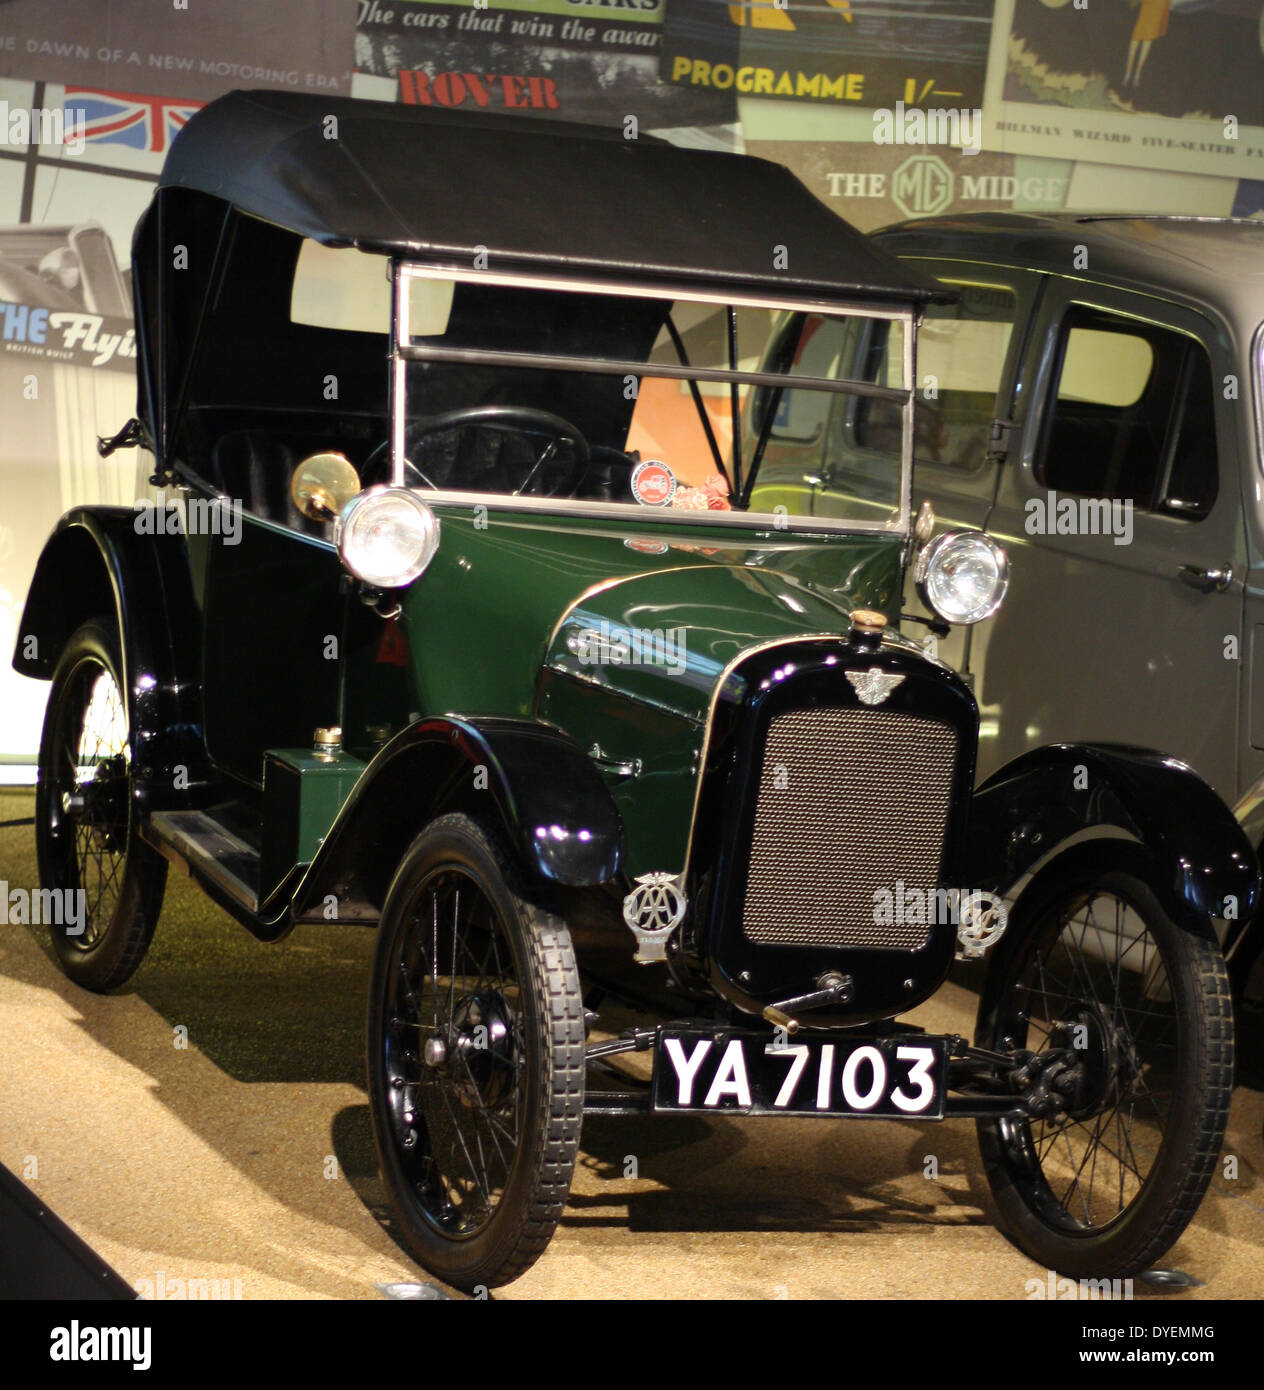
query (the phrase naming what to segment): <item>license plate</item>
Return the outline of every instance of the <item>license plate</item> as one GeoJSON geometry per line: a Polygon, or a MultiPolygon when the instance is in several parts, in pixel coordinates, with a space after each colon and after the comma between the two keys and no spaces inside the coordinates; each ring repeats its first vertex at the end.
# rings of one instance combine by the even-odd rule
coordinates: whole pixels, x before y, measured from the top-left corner
{"type": "Polygon", "coordinates": [[[826,1034],[802,1036],[722,1030],[665,1028],[659,1031],[655,1049],[653,1104],[656,1111],[817,1116],[874,1116],[883,1118],[940,1119],[944,1117],[949,1043],[947,1038],[910,1035],[876,1038],[826,1034]]]}

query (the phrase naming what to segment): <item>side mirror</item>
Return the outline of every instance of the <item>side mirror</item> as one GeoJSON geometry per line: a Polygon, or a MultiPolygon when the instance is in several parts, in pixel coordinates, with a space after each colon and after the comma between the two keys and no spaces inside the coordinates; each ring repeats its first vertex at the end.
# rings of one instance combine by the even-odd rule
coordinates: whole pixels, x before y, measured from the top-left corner
{"type": "Polygon", "coordinates": [[[326,523],[336,519],[346,505],[362,491],[362,484],[355,468],[344,455],[334,452],[323,452],[310,455],[296,467],[291,477],[290,494],[296,508],[309,520],[326,523]]]}

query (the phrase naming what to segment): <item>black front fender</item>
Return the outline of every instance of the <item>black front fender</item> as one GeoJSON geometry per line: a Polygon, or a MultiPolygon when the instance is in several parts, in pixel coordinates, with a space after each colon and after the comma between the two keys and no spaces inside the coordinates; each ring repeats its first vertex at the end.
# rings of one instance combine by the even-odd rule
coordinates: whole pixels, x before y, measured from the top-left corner
{"type": "Polygon", "coordinates": [[[43,548],[27,597],[13,660],[15,670],[38,679],[50,680],[67,640],[84,621],[103,616],[118,629],[133,748],[137,799],[144,810],[187,806],[213,779],[203,739],[200,672],[200,617],[195,603],[185,538],[180,534],[140,534],[136,527],[136,510],[124,507],[81,507],[64,514],[43,548]]]}
{"type": "Polygon", "coordinates": [[[447,716],[422,719],[399,732],[368,765],[295,894],[294,913],[301,916],[327,892],[342,893],[354,882],[371,901],[380,905],[391,876],[409,843],[430,819],[450,811],[463,811],[499,822],[529,877],[569,887],[591,887],[607,882],[618,872],[624,852],[624,828],[616,806],[600,774],[578,746],[562,731],[533,720],[447,716]]]}
{"type": "Polygon", "coordinates": [[[968,883],[1006,896],[1022,878],[1074,844],[1095,838],[1124,837],[1143,847],[1158,890],[1176,919],[1202,935],[1212,930],[1214,918],[1250,919],[1256,908],[1260,876],[1255,852],[1232,814],[1212,789],[1187,765],[1147,750],[1120,745],[1060,744],[1032,750],[1001,768],[977,789],[972,799],[967,853],[968,883]]]}

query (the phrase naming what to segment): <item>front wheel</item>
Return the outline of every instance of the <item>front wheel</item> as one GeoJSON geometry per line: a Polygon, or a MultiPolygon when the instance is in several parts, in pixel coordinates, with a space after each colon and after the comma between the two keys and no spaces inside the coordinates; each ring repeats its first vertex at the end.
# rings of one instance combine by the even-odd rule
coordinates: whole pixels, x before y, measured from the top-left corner
{"type": "Polygon", "coordinates": [[[1081,861],[1079,868],[1048,870],[1021,899],[990,968],[979,1013],[977,1042],[994,1051],[1062,1054],[1057,1107],[1043,1119],[982,1120],[978,1125],[983,1162],[1007,1232],[1016,1245],[1045,1267],[1078,1278],[1126,1278],[1153,1266],[1174,1243],[1194,1215],[1211,1178],[1224,1134],[1233,1079],[1233,1029],[1228,973],[1216,942],[1194,936],[1173,921],[1146,881],[1143,868],[1081,861]]]}
{"type": "Polygon", "coordinates": [[[383,909],[372,972],[368,1024],[368,1085],[375,1144],[392,1212],[407,1244],[421,1265],[457,1287],[468,1290],[508,1283],[534,1264],[553,1234],[568,1194],[578,1147],[583,1109],[585,1036],[578,973],[566,924],[525,896],[512,862],[497,840],[468,815],[448,814],[431,823],[415,840],[396,872],[383,909]]]}

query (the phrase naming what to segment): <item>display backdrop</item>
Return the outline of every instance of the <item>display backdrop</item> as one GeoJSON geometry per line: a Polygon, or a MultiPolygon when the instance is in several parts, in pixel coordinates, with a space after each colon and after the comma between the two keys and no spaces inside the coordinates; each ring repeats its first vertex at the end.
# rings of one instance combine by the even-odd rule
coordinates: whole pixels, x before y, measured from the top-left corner
{"type": "Polygon", "coordinates": [[[197,106],[234,87],[265,86],[596,123],[703,147],[744,150],[786,164],[830,207],[865,231],[904,218],[976,210],[1118,210],[1264,217],[1264,6],[1253,0],[738,0],[219,0],[0,0],[0,500],[0,781],[30,779],[47,687],[16,675],[8,665],[36,556],[60,513],[79,502],[129,503],[143,492],[150,464],[129,451],[101,461],[94,443],[133,414],[135,390],[129,263],[130,237],[172,140],[197,106]],[[907,125],[908,112],[939,109],[967,117],[981,107],[976,154],[964,126],[950,144],[907,125]],[[888,144],[878,142],[877,108],[904,121],[888,144]]]}

